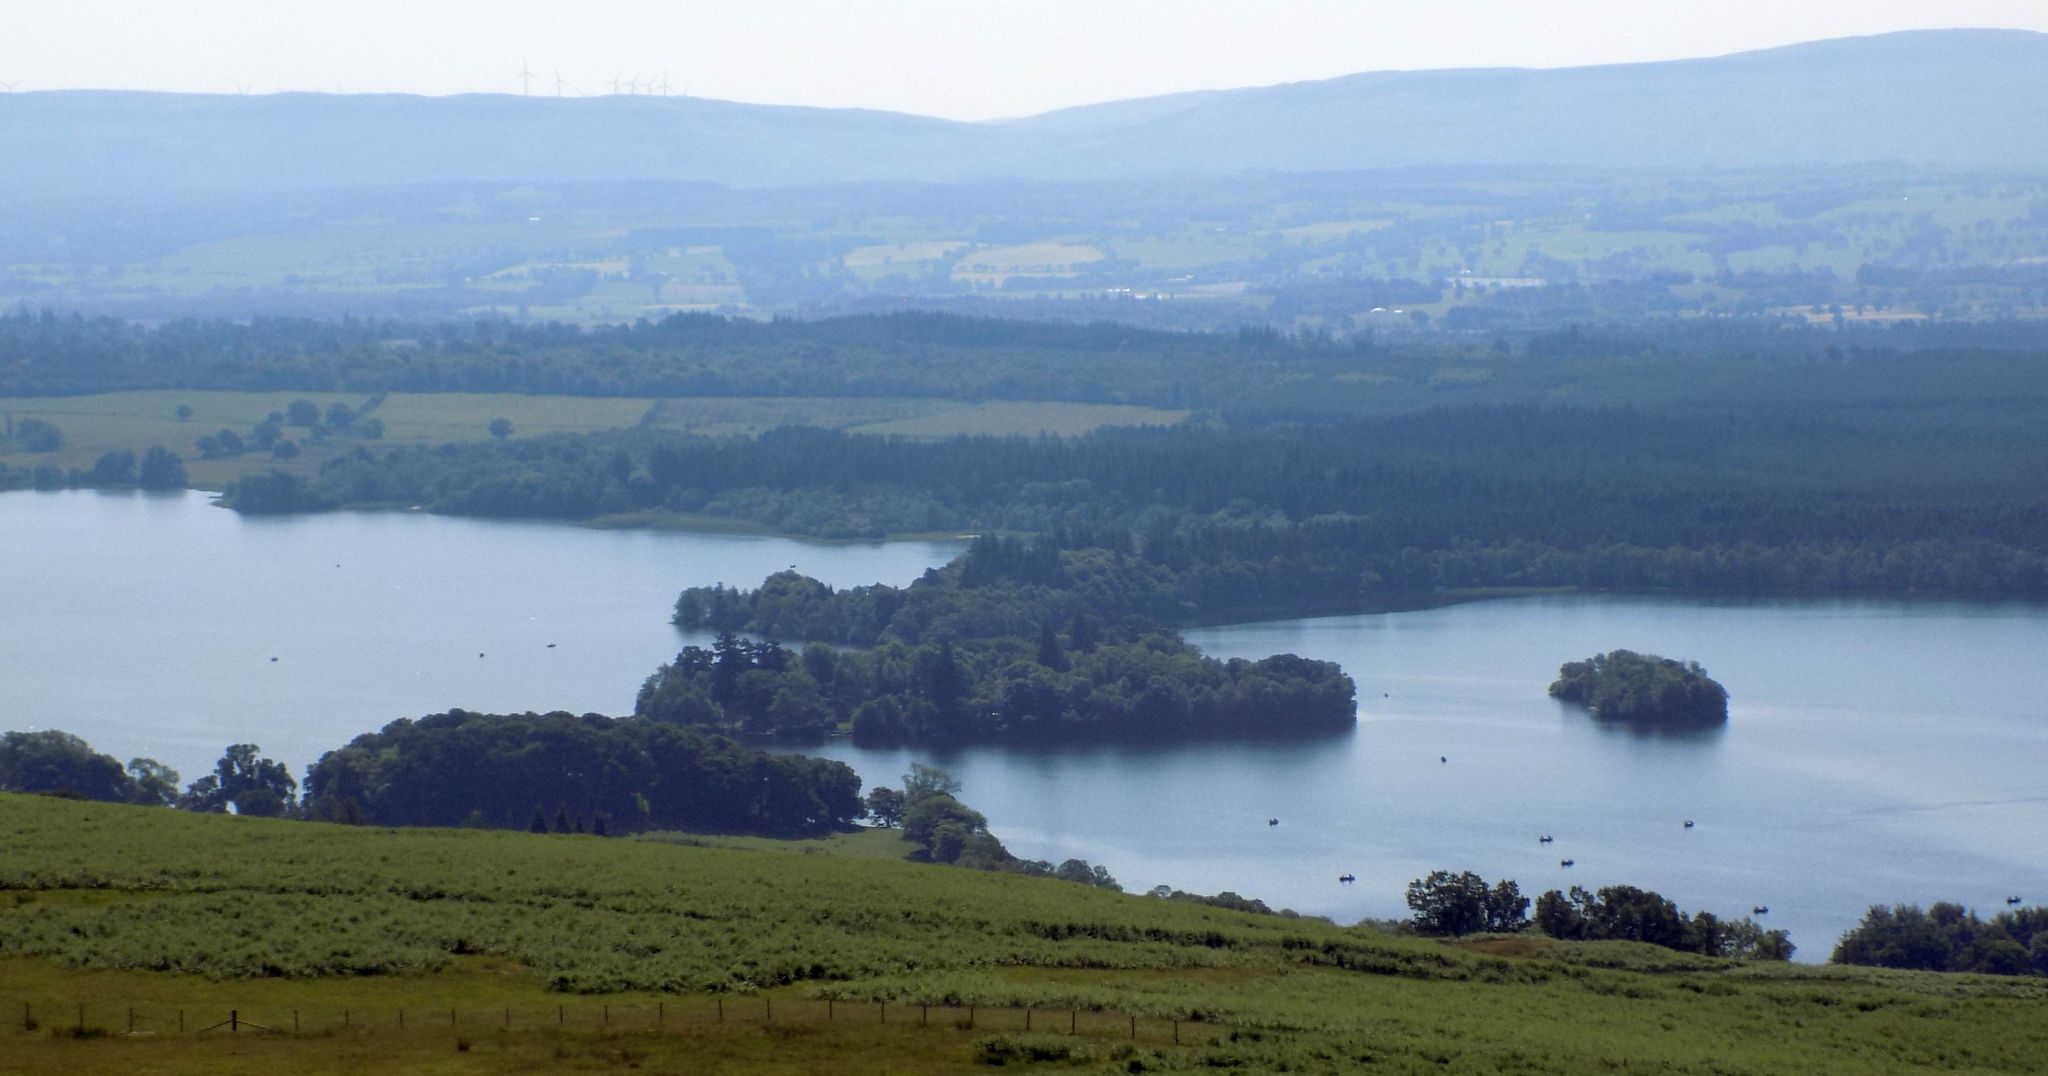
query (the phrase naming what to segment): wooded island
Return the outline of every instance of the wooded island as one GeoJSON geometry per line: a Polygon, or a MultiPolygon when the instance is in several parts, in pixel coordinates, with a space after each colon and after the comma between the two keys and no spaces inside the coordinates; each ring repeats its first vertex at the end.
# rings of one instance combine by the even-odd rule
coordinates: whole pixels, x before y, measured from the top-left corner
{"type": "Polygon", "coordinates": [[[1548,687],[1550,696],[1586,707],[1598,720],[1660,726],[1695,726],[1723,724],[1727,719],[1727,691],[1697,663],[1619,649],[1560,666],[1559,678],[1548,687]]]}

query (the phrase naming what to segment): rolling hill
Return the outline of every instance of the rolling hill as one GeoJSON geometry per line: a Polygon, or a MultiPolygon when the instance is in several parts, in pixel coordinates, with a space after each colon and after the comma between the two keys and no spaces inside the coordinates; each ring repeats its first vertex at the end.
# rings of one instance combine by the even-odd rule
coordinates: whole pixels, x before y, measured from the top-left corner
{"type": "Polygon", "coordinates": [[[855,835],[834,852],[816,842],[619,839],[474,830],[390,830],[221,816],[0,794],[0,831],[10,834],[0,884],[0,1071],[93,1073],[188,1072],[826,1071],[967,1072],[982,1064],[1071,1071],[1574,1073],[1610,1069],[1678,1073],[2036,1072],[2048,1041],[2039,979],[1727,962],[1624,942],[1560,943],[1530,935],[1447,942],[1027,878],[893,861],[888,834],[855,835]],[[261,1033],[210,1027],[233,1012],[261,1033]]]}
{"type": "Polygon", "coordinates": [[[1518,165],[1670,169],[1817,168],[1879,161],[2020,172],[2048,166],[2048,126],[2039,121],[2039,103],[2048,99],[2048,34],[2003,30],[1945,30],[1840,39],[1707,59],[1550,70],[1504,69],[1380,72],[1277,86],[1198,92],[1088,106],[998,123],[967,123],[876,111],[753,105],[693,98],[347,95],[300,93],[252,96],[63,91],[0,95],[0,193],[20,197],[210,190],[245,193],[437,183],[566,183],[626,180],[704,181],[736,187],[788,187],[850,182],[949,182],[1005,178],[1061,180],[1423,167],[1518,165]]]}

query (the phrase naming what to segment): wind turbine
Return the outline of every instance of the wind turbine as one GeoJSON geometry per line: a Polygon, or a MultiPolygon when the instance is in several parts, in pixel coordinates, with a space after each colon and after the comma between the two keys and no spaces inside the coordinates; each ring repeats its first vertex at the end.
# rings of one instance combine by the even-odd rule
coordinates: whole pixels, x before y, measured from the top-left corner
{"type": "Polygon", "coordinates": [[[560,76],[559,68],[555,68],[552,86],[555,96],[559,97],[563,96],[563,89],[571,85],[560,76]]]}
{"type": "Polygon", "coordinates": [[[9,93],[13,93],[18,83],[14,82],[0,82],[0,92],[9,93]]]}
{"type": "Polygon", "coordinates": [[[660,82],[653,87],[663,97],[669,96],[672,92],[672,87],[669,82],[667,72],[663,71],[660,82]]]}
{"type": "Polygon", "coordinates": [[[530,84],[534,76],[526,59],[522,57],[522,66],[520,71],[514,76],[520,80],[522,85],[522,96],[530,96],[530,84]]]}
{"type": "Polygon", "coordinates": [[[609,82],[611,95],[618,95],[620,91],[621,81],[616,72],[614,78],[609,82]]]}
{"type": "Polygon", "coordinates": [[[638,71],[636,70],[633,77],[626,82],[627,90],[629,95],[637,95],[639,91],[638,71]]]}

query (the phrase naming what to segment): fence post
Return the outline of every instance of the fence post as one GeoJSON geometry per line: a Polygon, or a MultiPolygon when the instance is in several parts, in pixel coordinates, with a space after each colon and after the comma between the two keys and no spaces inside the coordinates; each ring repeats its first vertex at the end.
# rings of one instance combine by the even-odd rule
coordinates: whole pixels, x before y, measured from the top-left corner
{"type": "Polygon", "coordinates": [[[504,1009],[504,1026],[509,1029],[510,1026],[510,1010],[509,1006],[504,1009]]]}
{"type": "Polygon", "coordinates": [[[834,1002],[832,998],[828,996],[827,1000],[828,1008],[828,1021],[835,1019],[834,1006],[834,1002]]]}
{"type": "Polygon", "coordinates": [[[1134,1041],[1137,1037],[1136,1032],[1136,1025],[1135,1014],[1129,1014],[1130,1028],[1130,1039],[1134,1041]]]}
{"type": "Polygon", "coordinates": [[[1070,1035],[1077,1034],[1078,1007],[1075,1007],[1070,1010],[1070,1035]]]}
{"type": "Polygon", "coordinates": [[[183,1009],[178,1009],[178,1029],[180,1034],[184,1033],[185,1029],[185,1017],[183,1009]]]}
{"type": "Polygon", "coordinates": [[[404,1026],[404,1011],[401,1007],[397,1012],[399,1026],[404,1026]]]}
{"type": "Polygon", "coordinates": [[[723,1022],[723,1004],[722,995],[716,999],[717,1021],[723,1022]]]}
{"type": "Polygon", "coordinates": [[[764,1011],[765,1013],[764,1022],[772,1022],[772,999],[764,996],[764,1011]]]}
{"type": "Polygon", "coordinates": [[[238,1033],[239,1027],[239,1021],[238,1010],[231,1010],[229,1023],[231,1034],[238,1033]]]}
{"type": "Polygon", "coordinates": [[[451,1027],[456,1025],[457,1021],[457,1014],[455,1009],[451,1007],[450,1014],[450,1019],[451,1027]]]}
{"type": "Polygon", "coordinates": [[[300,1029],[299,1011],[293,1009],[293,1027],[294,1033],[298,1033],[300,1029]]]}
{"type": "Polygon", "coordinates": [[[970,1003],[968,1018],[968,1030],[973,1030],[975,1021],[975,1006],[970,1003]]]}
{"type": "Polygon", "coordinates": [[[1028,1032],[1032,1030],[1032,1008],[1028,1005],[1024,1006],[1025,1014],[1025,1030],[1028,1032]]]}
{"type": "Polygon", "coordinates": [[[609,1027],[609,1007],[608,1003],[602,1006],[602,1022],[605,1027],[609,1027]]]}
{"type": "Polygon", "coordinates": [[[886,1001],[883,1001],[879,1003],[880,1005],[880,1023],[886,1023],[886,1001]]]}
{"type": "Polygon", "coordinates": [[[665,1025],[665,1000],[658,1001],[657,1018],[658,1025],[665,1025]]]}
{"type": "Polygon", "coordinates": [[[1173,1021],[1173,1031],[1174,1043],[1179,1046],[1180,1042],[1179,1021],[1177,1017],[1173,1021]]]}
{"type": "Polygon", "coordinates": [[[920,1007],[921,1011],[920,1024],[923,1026],[928,1025],[928,1003],[921,1003],[920,1007]]]}

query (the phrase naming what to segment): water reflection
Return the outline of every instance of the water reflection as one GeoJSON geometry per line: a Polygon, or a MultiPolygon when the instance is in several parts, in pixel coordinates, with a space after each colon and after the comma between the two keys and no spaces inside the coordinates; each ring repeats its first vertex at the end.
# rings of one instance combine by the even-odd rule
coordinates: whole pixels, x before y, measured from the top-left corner
{"type": "Polygon", "coordinates": [[[1556,702],[1562,720],[1568,722],[1582,722],[1603,733],[1637,739],[1713,746],[1722,739],[1729,727],[1726,721],[1683,724],[1622,720],[1603,720],[1593,715],[1586,708],[1570,703],[1556,702]]]}

